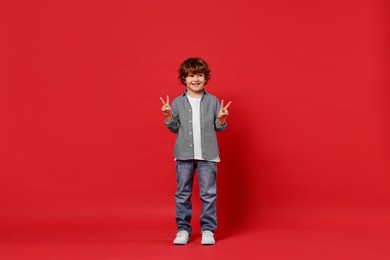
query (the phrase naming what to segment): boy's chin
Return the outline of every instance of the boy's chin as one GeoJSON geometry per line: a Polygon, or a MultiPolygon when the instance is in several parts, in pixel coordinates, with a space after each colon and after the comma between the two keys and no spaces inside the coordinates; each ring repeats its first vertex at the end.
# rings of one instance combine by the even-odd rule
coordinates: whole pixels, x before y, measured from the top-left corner
{"type": "Polygon", "coordinates": [[[202,92],[204,88],[202,87],[194,87],[196,88],[192,87],[190,88],[189,88],[192,92],[201,93],[202,92]]]}

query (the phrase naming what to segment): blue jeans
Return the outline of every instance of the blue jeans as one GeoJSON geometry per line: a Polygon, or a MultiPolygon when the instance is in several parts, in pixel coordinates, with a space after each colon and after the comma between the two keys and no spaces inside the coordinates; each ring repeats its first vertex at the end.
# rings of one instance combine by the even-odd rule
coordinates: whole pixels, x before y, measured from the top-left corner
{"type": "Polygon", "coordinates": [[[175,194],[176,210],[176,222],[179,230],[187,230],[190,234],[192,230],[190,223],[192,216],[192,208],[191,199],[193,182],[195,169],[197,168],[200,191],[200,196],[202,203],[202,213],[200,219],[200,223],[202,231],[208,230],[214,232],[217,227],[216,208],[216,188],[217,166],[216,162],[197,160],[176,160],[176,168],[177,190],[175,194]]]}

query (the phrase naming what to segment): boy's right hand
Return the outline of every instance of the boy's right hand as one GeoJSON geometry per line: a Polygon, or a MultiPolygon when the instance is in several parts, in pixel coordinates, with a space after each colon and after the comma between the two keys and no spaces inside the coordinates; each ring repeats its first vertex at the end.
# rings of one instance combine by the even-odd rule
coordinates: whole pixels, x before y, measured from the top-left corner
{"type": "Polygon", "coordinates": [[[167,94],[167,99],[165,102],[164,100],[161,96],[160,99],[162,102],[163,106],[161,110],[165,117],[168,122],[170,122],[172,119],[172,113],[171,108],[169,102],[169,97],[167,94]]]}

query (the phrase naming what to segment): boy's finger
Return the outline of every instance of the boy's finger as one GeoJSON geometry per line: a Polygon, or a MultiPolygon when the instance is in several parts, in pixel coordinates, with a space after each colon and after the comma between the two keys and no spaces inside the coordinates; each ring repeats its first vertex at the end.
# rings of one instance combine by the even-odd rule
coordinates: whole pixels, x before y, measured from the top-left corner
{"type": "Polygon", "coordinates": [[[161,100],[163,105],[165,105],[165,102],[162,98],[161,96],[160,99],[161,100]]]}
{"type": "Polygon", "coordinates": [[[169,104],[169,96],[167,94],[167,99],[166,103],[169,104]]]}
{"type": "Polygon", "coordinates": [[[225,107],[226,110],[230,105],[232,102],[230,100],[229,102],[225,107]]]}
{"type": "Polygon", "coordinates": [[[221,109],[223,109],[224,101],[222,98],[221,103],[221,109]]]}

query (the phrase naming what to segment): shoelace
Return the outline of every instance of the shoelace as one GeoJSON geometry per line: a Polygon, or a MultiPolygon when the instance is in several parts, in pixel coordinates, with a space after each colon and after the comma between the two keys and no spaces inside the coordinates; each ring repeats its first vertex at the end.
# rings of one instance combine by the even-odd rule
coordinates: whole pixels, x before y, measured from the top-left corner
{"type": "Polygon", "coordinates": [[[213,238],[213,233],[209,231],[205,231],[201,234],[204,236],[208,238],[213,238]]]}
{"type": "Polygon", "coordinates": [[[187,236],[187,232],[185,231],[180,231],[177,233],[177,237],[183,237],[187,236]]]}

